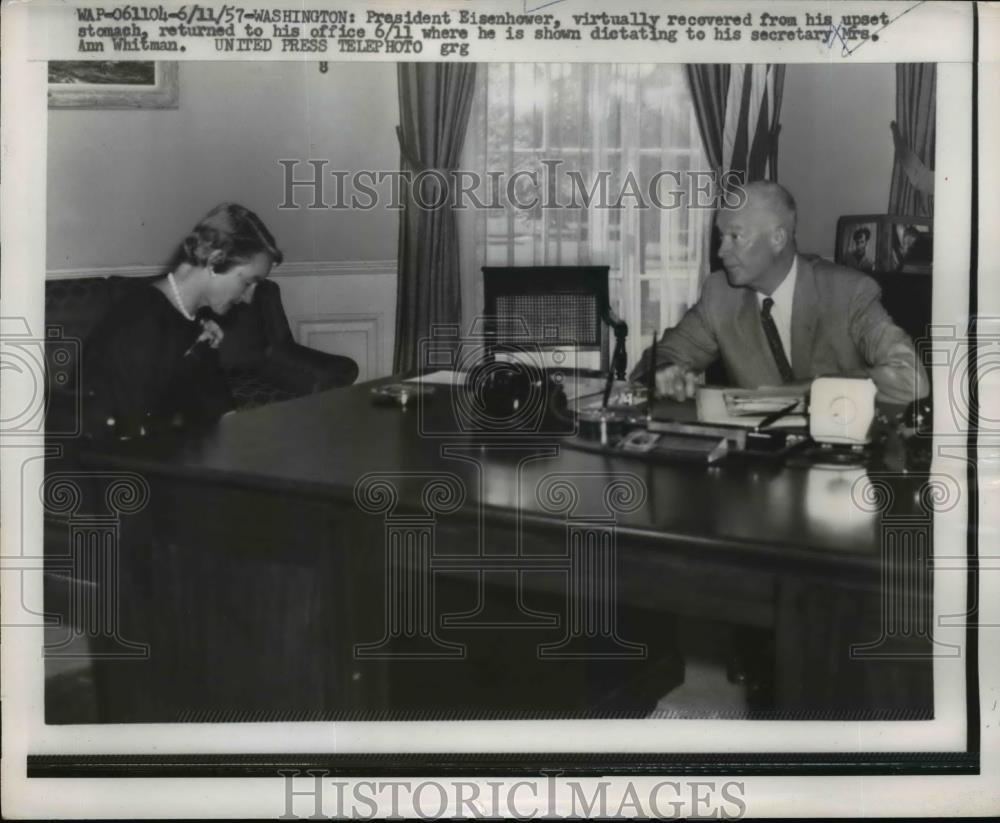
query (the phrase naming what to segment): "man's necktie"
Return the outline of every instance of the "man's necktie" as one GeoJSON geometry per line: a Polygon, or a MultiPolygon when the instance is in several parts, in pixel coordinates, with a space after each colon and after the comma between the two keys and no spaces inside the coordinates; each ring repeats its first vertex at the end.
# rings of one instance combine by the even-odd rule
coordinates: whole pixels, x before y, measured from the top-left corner
{"type": "Polygon", "coordinates": [[[773,298],[768,297],[763,300],[761,311],[761,319],[764,332],[768,343],[784,383],[794,382],[794,375],[785,352],[775,323],[771,315],[771,310],[774,304],[773,298]]]}

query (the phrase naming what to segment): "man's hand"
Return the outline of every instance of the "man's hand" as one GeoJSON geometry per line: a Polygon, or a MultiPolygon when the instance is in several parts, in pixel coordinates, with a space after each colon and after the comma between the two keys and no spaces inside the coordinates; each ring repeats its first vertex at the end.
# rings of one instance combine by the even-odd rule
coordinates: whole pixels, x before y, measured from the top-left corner
{"type": "Polygon", "coordinates": [[[673,399],[679,402],[694,397],[697,386],[698,377],[695,373],[679,365],[671,365],[657,370],[655,377],[657,394],[661,397],[673,399]]]}

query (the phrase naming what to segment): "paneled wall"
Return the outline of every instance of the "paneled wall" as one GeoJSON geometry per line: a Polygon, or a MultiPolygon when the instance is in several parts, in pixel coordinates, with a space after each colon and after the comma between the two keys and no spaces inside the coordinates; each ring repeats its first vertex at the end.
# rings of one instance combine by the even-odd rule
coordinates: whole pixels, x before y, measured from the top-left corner
{"type": "Polygon", "coordinates": [[[329,263],[316,266],[311,272],[306,265],[299,265],[280,274],[278,281],[293,334],[299,343],[321,350],[350,356],[359,364],[359,382],[391,374],[396,295],[396,275],[395,260],[382,261],[329,263]]]}

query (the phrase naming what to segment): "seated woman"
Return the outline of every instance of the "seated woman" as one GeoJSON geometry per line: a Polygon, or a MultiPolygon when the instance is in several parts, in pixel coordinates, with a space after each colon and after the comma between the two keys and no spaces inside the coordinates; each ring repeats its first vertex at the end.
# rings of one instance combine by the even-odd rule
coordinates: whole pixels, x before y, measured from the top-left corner
{"type": "Polygon", "coordinates": [[[168,274],[145,288],[139,288],[113,308],[89,338],[84,355],[83,381],[85,393],[86,430],[91,437],[136,437],[171,428],[209,423],[234,407],[216,351],[223,333],[210,314],[223,315],[238,302],[251,302],[255,287],[283,258],[270,232],[255,213],[239,205],[228,203],[217,206],[204,217],[182,243],[168,274]]]}

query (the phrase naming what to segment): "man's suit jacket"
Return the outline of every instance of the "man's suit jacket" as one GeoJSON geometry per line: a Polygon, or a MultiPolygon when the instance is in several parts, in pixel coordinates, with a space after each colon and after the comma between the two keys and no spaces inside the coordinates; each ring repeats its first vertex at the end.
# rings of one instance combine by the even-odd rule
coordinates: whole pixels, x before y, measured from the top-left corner
{"type": "MultiPolygon", "coordinates": [[[[807,381],[819,376],[871,377],[878,388],[879,401],[904,404],[929,393],[929,383],[924,369],[917,361],[912,341],[892,320],[880,303],[880,289],[873,279],[859,272],[813,256],[799,255],[792,309],[790,364],[797,381],[807,381]]],[[[731,287],[724,271],[716,271],[706,279],[699,302],[688,311],[678,325],[666,331],[657,345],[656,368],[674,363],[700,372],[721,356],[730,378],[742,388],[781,385],[781,376],[763,331],[757,295],[752,289],[731,287]]],[[[646,380],[652,353],[647,349],[632,375],[633,380],[646,380]]]]}

